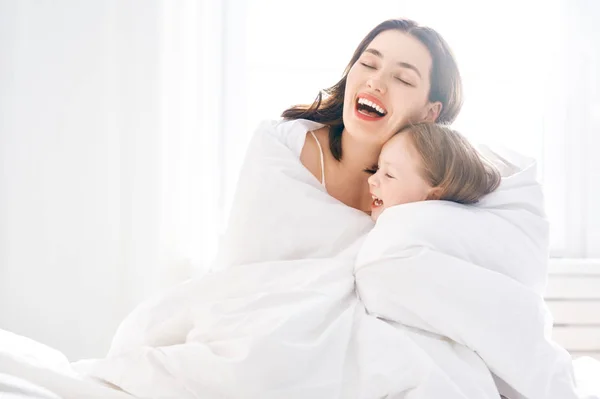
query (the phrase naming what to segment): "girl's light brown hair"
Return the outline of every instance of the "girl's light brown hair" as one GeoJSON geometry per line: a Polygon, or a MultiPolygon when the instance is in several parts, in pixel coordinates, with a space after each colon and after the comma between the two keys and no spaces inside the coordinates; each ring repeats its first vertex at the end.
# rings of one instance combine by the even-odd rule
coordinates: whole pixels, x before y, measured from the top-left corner
{"type": "Polygon", "coordinates": [[[340,161],[342,157],[341,137],[344,128],[343,119],[343,106],[347,77],[350,70],[377,35],[388,30],[397,30],[412,36],[421,42],[428,50],[432,58],[432,67],[430,75],[431,85],[428,99],[431,103],[439,101],[442,105],[442,110],[436,121],[440,123],[452,123],[462,107],[462,82],[455,58],[447,42],[434,30],[407,19],[393,19],[384,21],[371,30],[363,39],[356,49],[343,74],[341,80],[331,87],[323,91],[326,95],[325,99],[321,91],[311,105],[296,105],[284,111],[282,117],[288,119],[307,119],[330,126],[329,133],[329,149],[336,160],[340,161]]]}
{"type": "Polygon", "coordinates": [[[397,133],[409,135],[410,140],[421,159],[421,176],[433,189],[431,199],[447,200],[465,204],[473,204],[480,200],[483,196],[492,192],[499,186],[501,179],[498,169],[487,160],[459,133],[445,126],[432,123],[420,123],[406,127],[397,133]]]}

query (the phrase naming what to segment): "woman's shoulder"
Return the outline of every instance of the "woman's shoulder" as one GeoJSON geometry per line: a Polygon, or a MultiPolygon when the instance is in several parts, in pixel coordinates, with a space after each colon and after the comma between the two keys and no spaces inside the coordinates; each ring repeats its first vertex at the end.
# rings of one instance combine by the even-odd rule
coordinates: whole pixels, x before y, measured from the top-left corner
{"type": "Polygon", "coordinates": [[[299,157],[305,142],[307,132],[319,129],[324,126],[323,124],[309,120],[303,119],[295,119],[293,120],[283,119],[277,120],[266,120],[260,123],[255,134],[270,134],[276,138],[295,153],[299,157]]]}

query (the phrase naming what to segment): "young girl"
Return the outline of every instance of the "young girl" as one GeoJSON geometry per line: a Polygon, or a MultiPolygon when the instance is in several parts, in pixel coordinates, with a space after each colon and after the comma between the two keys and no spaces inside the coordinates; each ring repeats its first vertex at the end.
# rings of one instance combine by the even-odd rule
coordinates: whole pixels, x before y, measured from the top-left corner
{"type": "Polygon", "coordinates": [[[500,182],[500,173],[491,163],[487,162],[461,134],[442,125],[430,123],[420,123],[403,128],[385,144],[380,155],[378,165],[367,172],[374,173],[368,180],[372,197],[371,218],[375,221],[386,208],[397,205],[426,200],[444,200],[467,204],[476,203],[480,198],[496,189],[500,182]]]}

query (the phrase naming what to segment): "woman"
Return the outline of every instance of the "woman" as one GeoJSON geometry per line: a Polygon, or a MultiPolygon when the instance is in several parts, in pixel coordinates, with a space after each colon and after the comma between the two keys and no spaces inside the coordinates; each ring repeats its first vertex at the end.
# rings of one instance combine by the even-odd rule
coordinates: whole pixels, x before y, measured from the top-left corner
{"type": "Polygon", "coordinates": [[[369,174],[364,171],[376,164],[382,145],[406,124],[420,122],[451,123],[456,117],[462,105],[462,85],[457,66],[449,46],[437,32],[408,20],[389,20],[381,23],[369,32],[356,49],[340,81],[328,90],[325,99],[320,93],[313,104],[295,106],[283,112],[284,121],[268,121],[259,126],[249,146],[240,175],[225,234],[221,238],[215,269],[250,262],[332,256],[355,241],[373,226],[369,218],[372,200],[367,182],[369,174]],[[319,182],[328,197],[317,201],[314,195],[303,190],[303,185],[319,182]],[[269,187],[263,187],[261,181],[270,181],[269,187]],[[296,183],[300,175],[304,179],[301,184],[296,183]],[[336,243],[323,246],[323,241],[336,243]],[[262,239],[248,240],[248,236],[262,239]],[[276,143],[268,140],[274,136],[276,143]],[[308,171],[308,178],[302,174],[308,171]]]}
{"type": "Polygon", "coordinates": [[[457,116],[462,106],[462,83],[455,59],[448,45],[436,31],[409,20],[387,20],[378,25],[364,38],[355,51],[340,81],[327,91],[328,97],[324,99],[320,93],[312,105],[293,107],[283,112],[283,117],[290,120],[302,118],[321,123],[325,126],[315,131],[316,140],[311,136],[302,150],[301,161],[316,177],[321,178],[319,143],[328,150],[324,152],[324,173],[329,194],[349,206],[366,212],[370,212],[371,198],[366,182],[368,175],[363,171],[376,163],[383,144],[405,125],[422,121],[452,123],[457,116]],[[383,113],[378,113],[358,103],[361,98],[378,105],[383,113]]]}

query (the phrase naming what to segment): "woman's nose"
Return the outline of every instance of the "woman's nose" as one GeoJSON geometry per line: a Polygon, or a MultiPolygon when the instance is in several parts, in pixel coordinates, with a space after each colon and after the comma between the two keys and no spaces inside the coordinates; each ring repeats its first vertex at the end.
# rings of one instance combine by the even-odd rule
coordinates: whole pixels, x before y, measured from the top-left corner
{"type": "Polygon", "coordinates": [[[376,91],[382,94],[384,94],[386,90],[384,83],[382,81],[379,76],[371,76],[367,81],[367,86],[374,91],[376,91]]]}

